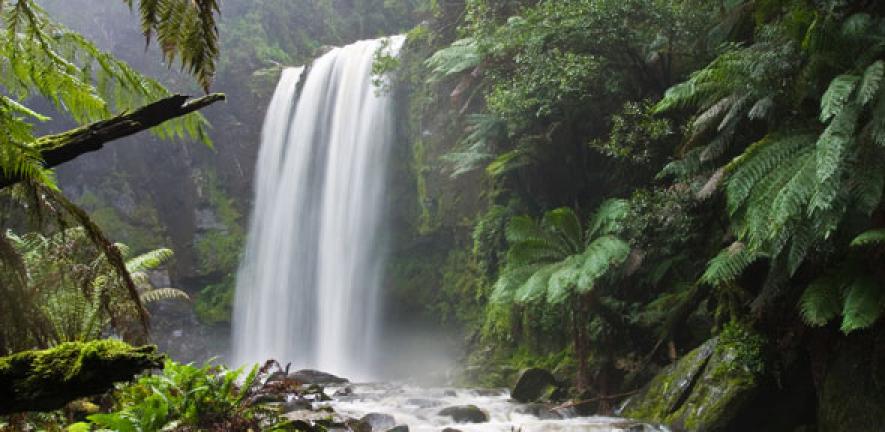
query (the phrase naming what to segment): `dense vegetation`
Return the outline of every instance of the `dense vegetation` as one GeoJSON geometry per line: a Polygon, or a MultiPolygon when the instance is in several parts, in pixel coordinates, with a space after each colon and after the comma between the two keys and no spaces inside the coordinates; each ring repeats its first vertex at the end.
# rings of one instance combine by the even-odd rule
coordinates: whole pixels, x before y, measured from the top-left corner
{"type": "MultiPolygon", "coordinates": [[[[136,69],[59,24],[33,1],[0,1],[6,31],[0,32],[0,167],[4,180],[0,218],[0,355],[115,335],[134,344],[148,340],[146,302],[190,296],[152,282],[148,271],[171,257],[173,242],[190,268],[178,270],[203,324],[228,323],[235,272],[243,242],[249,176],[240,167],[249,148],[228,141],[256,139],[260,117],[253,108],[265,100],[282,65],[306,63],[325,46],[411,29],[400,58],[377,57],[374,72],[396,74],[388,87],[398,100],[400,141],[395,152],[393,195],[412,202],[393,206],[394,249],[387,267],[394,321],[430,320],[460,336],[468,364],[458,378],[471,385],[509,385],[521,367],[544,367],[571,383],[570,398],[591,403],[591,412],[610,413],[623,398],[644,388],[652,396],[627,407],[631,415],[693,428],[711,423],[686,412],[712,399],[715,430],[862,430],[881,423],[885,404],[883,342],[885,212],[885,4],[868,0],[500,0],[228,1],[218,19],[218,1],[126,1],[142,22],[135,32],[157,42],[160,57],[183,68],[184,77],[146,62],[136,69]],[[219,115],[218,159],[185,167],[199,202],[192,213],[208,212],[208,222],[181,230],[164,213],[158,192],[146,193],[127,170],[142,160],[114,161],[114,172],[67,199],[42,155],[59,137],[37,137],[43,109],[82,126],[172,95],[163,85],[137,72],[143,68],[179,89],[222,87],[238,102],[219,115]],[[692,390],[670,402],[674,379],[690,369],[692,390]],[[113,201],[118,194],[136,202],[122,206],[113,201]]],[[[216,430],[287,427],[259,398],[274,391],[269,364],[246,375],[207,364],[200,368],[167,362],[163,374],[147,375],[114,391],[112,404],[74,424],[71,430],[216,430]]],[[[192,113],[153,129],[158,137],[209,141],[205,117],[192,113]]],[[[10,420],[52,429],[75,418],[70,406],[66,412],[10,420]]],[[[67,20],[89,22],[72,11],[67,20]]],[[[64,6],[45,2],[57,14],[64,6]]]]}

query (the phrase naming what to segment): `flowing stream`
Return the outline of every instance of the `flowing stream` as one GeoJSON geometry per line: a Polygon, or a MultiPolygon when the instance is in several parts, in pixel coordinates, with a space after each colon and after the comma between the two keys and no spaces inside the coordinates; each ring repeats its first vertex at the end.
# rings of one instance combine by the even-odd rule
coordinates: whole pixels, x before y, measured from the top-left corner
{"type": "Polygon", "coordinates": [[[405,39],[401,36],[364,41],[331,50],[307,67],[284,70],[266,115],[255,173],[255,200],[245,254],[238,274],[233,327],[233,364],[260,363],[271,357],[300,368],[313,367],[355,378],[371,378],[379,321],[378,305],[381,264],[385,255],[381,232],[389,151],[393,136],[391,99],[372,84],[372,63],[379,48],[394,56],[405,39]]]}

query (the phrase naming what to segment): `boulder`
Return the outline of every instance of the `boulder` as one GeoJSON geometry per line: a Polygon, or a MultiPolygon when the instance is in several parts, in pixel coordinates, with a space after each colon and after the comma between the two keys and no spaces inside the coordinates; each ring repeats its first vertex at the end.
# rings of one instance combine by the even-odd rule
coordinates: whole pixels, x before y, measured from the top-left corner
{"type": "Polygon", "coordinates": [[[818,397],[818,432],[872,431],[881,431],[885,422],[885,370],[885,351],[881,348],[884,336],[877,343],[865,337],[853,337],[840,346],[838,352],[828,366],[821,385],[818,397]]]}
{"type": "Polygon", "coordinates": [[[382,431],[386,431],[395,427],[396,426],[396,422],[393,416],[381,413],[368,413],[360,419],[363,422],[367,423],[371,426],[371,430],[377,432],[382,431]]]}
{"type": "Polygon", "coordinates": [[[746,330],[739,329],[728,330],[718,337],[708,341],[688,354],[674,365],[663,370],[638,394],[626,402],[620,416],[669,425],[676,431],[707,431],[711,432],[728,430],[740,410],[753,396],[763,377],[762,338],[746,330]]]}
{"type": "Polygon", "coordinates": [[[345,422],[345,424],[348,430],[352,432],[373,432],[372,426],[367,422],[360,419],[350,419],[345,422]]]}
{"type": "Polygon", "coordinates": [[[522,371],[516,383],[511,392],[511,396],[514,400],[525,403],[541,400],[545,396],[551,396],[560,386],[553,374],[545,369],[539,368],[530,368],[522,371]]]}
{"type": "Polygon", "coordinates": [[[409,432],[409,427],[406,425],[398,425],[394,427],[386,431],[389,432],[409,432]]]}
{"type": "Polygon", "coordinates": [[[482,423],[490,421],[487,413],[474,405],[460,405],[445,408],[438,413],[441,416],[447,416],[452,418],[457,423],[482,423]]]}
{"type": "Polygon", "coordinates": [[[336,384],[345,384],[349,382],[349,380],[327,373],[311,369],[303,369],[290,373],[289,378],[304,384],[333,385],[336,384]]]}

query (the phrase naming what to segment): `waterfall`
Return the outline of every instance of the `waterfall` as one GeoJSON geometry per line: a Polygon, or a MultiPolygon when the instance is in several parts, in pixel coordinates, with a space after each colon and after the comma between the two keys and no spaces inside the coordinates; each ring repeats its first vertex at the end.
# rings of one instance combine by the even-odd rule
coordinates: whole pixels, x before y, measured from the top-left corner
{"type": "Polygon", "coordinates": [[[395,56],[405,38],[398,36],[386,39],[371,40],[333,49],[313,62],[309,69],[291,68],[284,71],[269,106],[264,123],[255,176],[255,199],[245,252],[238,272],[233,322],[233,364],[260,363],[271,358],[300,367],[318,368],[353,378],[369,378],[372,374],[373,349],[377,340],[381,270],[384,254],[382,235],[387,163],[393,134],[391,99],[372,84],[372,66],[376,51],[385,50],[395,56]]]}

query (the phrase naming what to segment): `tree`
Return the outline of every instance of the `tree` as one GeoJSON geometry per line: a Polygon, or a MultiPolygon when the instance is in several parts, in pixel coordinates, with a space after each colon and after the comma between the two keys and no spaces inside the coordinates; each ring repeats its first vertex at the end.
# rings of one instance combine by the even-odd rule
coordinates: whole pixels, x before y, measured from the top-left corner
{"type": "Polygon", "coordinates": [[[627,258],[630,252],[629,244],[615,236],[628,209],[625,200],[608,200],[601,205],[585,229],[581,224],[577,215],[571,208],[560,208],[547,212],[539,222],[527,216],[519,216],[512,218],[507,227],[508,248],[506,262],[494,287],[491,299],[493,303],[525,304],[535,302],[544,302],[555,305],[566,304],[571,311],[571,334],[578,363],[577,383],[580,390],[588,384],[586,336],[587,314],[599,308],[599,290],[615,273],[627,258]]]}

